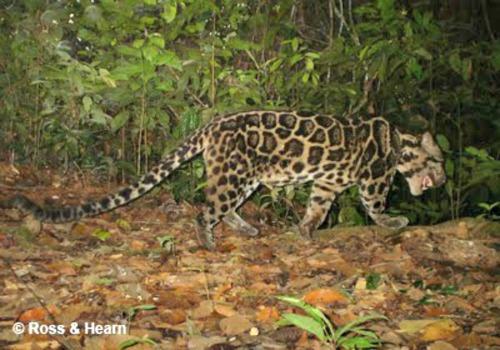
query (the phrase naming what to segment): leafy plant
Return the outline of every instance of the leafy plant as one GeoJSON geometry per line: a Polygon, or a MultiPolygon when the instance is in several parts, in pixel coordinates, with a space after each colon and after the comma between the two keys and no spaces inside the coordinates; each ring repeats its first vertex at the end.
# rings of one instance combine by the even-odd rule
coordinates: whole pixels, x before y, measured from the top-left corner
{"type": "Polygon", "coordinates": [[[157,239],[161,247],[164,251],[165,252],[169,254],[175,254],[175,252],[176,242],[174,237],[170,235],[163,235],[165,236],[157,237],[157,239]]]}
{"type": "MultiPolygon", "coordinates": [[[[408,213],[414,222],[425,224],[466,215],[481,215],[480,203],[496,203],[500,195],[497,169],[500,129],[498,114],[498,75],[500,71],[500,45],[491,39],[484,21],[489,3],[470,1],[470,11],[457,17],[454,6],[440,12],[442,4],[436,1],[400,2],[389,0],[353,3],[347,0],[303,2],[287,0],[271,2],[222,0],[214,2],[185,0],[167,1],[124,1],[118,6],[110,1],[15,1],[7,6],[0,5],[0,106],[0,158],[14,162],[82,169],[111,180],[129,180],[138,176],[185,139],[187,135],[219,113],[265,107],[303,109],[348,116],[354,113],[383,115],[395,124],[416,133],[429,128],[438,135],[446,149],[449,182],[446,188],[427,193],[416,201],[402,185],[390,196],[390,210],[408,213]]],[[[178,200],[202,201],[205,182],[202,162],[200,158],[174,172],[166,185],[178,200]]],[[[259,201],[273,208],[289,220],[295,221],[305,202],[302,187],[263,194],[259,201]]],[[[329,217],[329,223],[364,224],[358,203],[342,202],[329,217]]]]}
{"type": "Polygon", "coordinates": [[[324,343],[331,344],[342,349],[350,350],[359,349],[370,349],[382,344],[377,335],[362,325],[373,320],[387,319],[383,316],[374,314],[360,317],[355,320],[335,329],[329,319],[319,309],[312,306],[297,298],[288,296],[281,296],[277,299],[300,309],[307,314],[303,315],[292,313],[285,313],[277,323],[278,326],[287,326],[292,325],[302,329],[315,336],[324,343]]]}
{"type": "Polygon", "coordinates": [[[131,307],[128,309],[126,313],[129,321],[133,320],[133,319],[137,314],[140,311],[155,310],[156,308],[156,306],[152,304],[146,304],[142,305],[131,307]]]}
{"type": "Polygon", "coordinates": [[[122,350],[130,348],[136,345],[145,344],[155,346],[158,344],[153,340],[146,335],[140,338],[138,337],[134,337],[130,339],[128,339],[124,341],[119,344],[119,349],[122,350]]]}
{"type": "Polygon", "coordinates": [[[254,197],[255,201],[262,210],[269,207],[280,217],[290,222],[297,223],[300,219],[298,207],[306,205],[310,190],[310,187],[306,186],[297,187],[291,186],[287,186],[280,188],[269,188],[261,193],[257,193],[254,197]]]}
{"type": "Polygon", "coordinates": [[[480,214],[479,217],[485,217],[494,220],[498,220],[500,219],[500,215],[494,213],[494,212],[496,208],[500,208],[500,202],[496,202],[491,204],[485,203],[479,203],[478,206],[484,210],[484,213],[480,214]]]}
{"type": "Polygon", "coordinates": [[[366,286],[368,290],[373,290],[377,289],[382,279],[381,275],[377,273],[370,273],[370,274],[366,276],[366,280],[367,284],[366,286]]]}

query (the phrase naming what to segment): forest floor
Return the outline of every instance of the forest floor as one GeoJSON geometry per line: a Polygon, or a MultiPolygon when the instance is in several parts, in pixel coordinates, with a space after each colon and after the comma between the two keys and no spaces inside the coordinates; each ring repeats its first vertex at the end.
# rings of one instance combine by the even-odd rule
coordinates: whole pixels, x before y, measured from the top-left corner
{"type": "MultiPolygon", "coordinates": [[[[464,219],[433,226],[409,227],[399,232],[390,232],[377,227],[336,228],[321,231],[317,241],[305,241],[283,228],[262,223],[265,215],[250,202],[243,207],[242,214],[248,221],[260,228],[261,234],[256,238],[241,237],[222,223],[216,230],[218,248],[213,253],[200,248],[196,239],[194,220],[200,208],[184,203],[177,204],[166,191],[159,190],[121,209],[74,224],[40,226],[16,210],[0,210],[0,349],[116,349],[136,344],[129,349],[278,349],[333,349],[320,343],[317,339],[294,327],[277,328],[275,322],[286,312],[301,312],[276,298],[283,295],[299,297],[323,311],[337,328],[359,317],[376,312],[388,318],[369,322],[366,326],[381,337],[383,349],[500,349],[499,331],[500,289],[498,282],[500,224],[477,219],[464,219]],[[11,328],[15,322],[65,326],[65,333],[56,335],[28,334],[16,335],[11,328]],[[127,334],[95,334],[100,330],[83,328],[92,325],[126,325],[127,334]],[[79,326],[80,334],[69,333],[71,323],[79,326]]],[[[66,203],[77,203],[80,198],[95,198],[117,187],[97,185],[76,175],[58,176],[48,171],[35,174],[28,168],[13,168],[0,162],[0,201],[20,191],[39,203],[62,200],[66,203]]]]}

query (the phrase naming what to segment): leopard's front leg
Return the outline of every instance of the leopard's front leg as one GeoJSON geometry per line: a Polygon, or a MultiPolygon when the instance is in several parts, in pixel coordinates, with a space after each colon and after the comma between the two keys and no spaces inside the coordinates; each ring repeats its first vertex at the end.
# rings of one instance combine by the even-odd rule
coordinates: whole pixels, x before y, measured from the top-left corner
{"type": "Polygon", "coordinates": [[[396,216],[392,217],[384,213],[386,200],[390,185],[390,181],[377,181],[369,183],[368,182],[361,184],[360,188],[361,200],[368,214],[377,225],[392,229],[399,229],[407,226],[409,222],[408,218],[401,216],[396,216]]]}
{"type": "Polygon", "coordinates": [[[312,187],[308,205],[306,211],[305,215],[299,224],[299,230],[302,237],[308,239],[314,238],[313,235],[314,231],[318,228],[325,219],[328,212],[336,196],[339,192],[339,188],[332,184],[316,181],[312,187]]]}

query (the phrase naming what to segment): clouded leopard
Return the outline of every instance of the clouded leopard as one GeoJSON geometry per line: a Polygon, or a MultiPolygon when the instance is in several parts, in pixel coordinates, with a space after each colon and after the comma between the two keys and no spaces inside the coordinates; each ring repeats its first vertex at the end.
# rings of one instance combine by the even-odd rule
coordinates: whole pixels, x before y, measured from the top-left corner
{"type": "Polygon", "coordinates": [[[29,211],[40,221],[65,222],[99,214],[130,202],[145,194],[167,177],[183,162],[201,153],[205,161],[207,178],[206,194],[207,210],[198,216],[198,236],[205,248],[214,249],[215,245],[213,229],[221,220],[243,235],[254,236],[258,234],[258,230],[246,222],[235,211],[259,185],[278,186],[313,182],[309,202],[305,215],[298,226],[303,237],[310,238],[313,231],[322,223],[335,197],[347,188],[354,185],[358,186],[362,202],[370,217],[379,225],[392,228],[401,228],[408,224],[408,219],[402,216],[391,217],[384,213],[386,197],[396,171],[400,172],[405,178],[413,195],[419,195],[428,188],[441,185],[445,182],[442,153],[430,133],[415,136],[401,132],[381,117],[364,120],[358,117],[344,118],[318,114],[260,110],[217,117],[193,134],[177,149],[166,157],[137,182],[99,200],[76,206],[56,208],[42,208],[20,195],[10,200],[9,204],[29,211]]]}

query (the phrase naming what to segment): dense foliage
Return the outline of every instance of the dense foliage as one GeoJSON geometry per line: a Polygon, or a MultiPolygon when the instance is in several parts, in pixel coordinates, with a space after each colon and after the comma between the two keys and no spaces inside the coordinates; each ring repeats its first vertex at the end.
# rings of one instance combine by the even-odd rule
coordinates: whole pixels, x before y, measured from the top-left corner
{"type": "MultiPolygon", "coordinates": [[[[496,1],[428,1],[282,0],[278,1],[190,0],[59,0],[0,1],[0,157],[17,162],[90,169],[111,178],[136,176],[174,147],[187,135],[217,113],[261,107],[274,107],[313,110],[338,114],[362,113],[383,115],[405,129],[416,132],[428,129],[435,133],[446,154],[447,185],[415,200],[400,179],[390,198],[391,211],[408,213],[413,222],[428,223],[464,215],[495,215],[494,203],[500,200],[500,127],[499,108],[500,47],[494,22],[488,16],[500,7],[496,1]]],[[[202,199],[203,169],[201,159],[196,159],[171,178],[169,186],[177,198],[202,199]]],[[[281,192],[271,191],[256,198],[262,204],[272,204],[284,213],[294,212],[293,202],[305,200],[304,189],[287,189],[281,192]]],[[[341,199],[329,222],[362,222],[354,188],[341,199]]]]}

